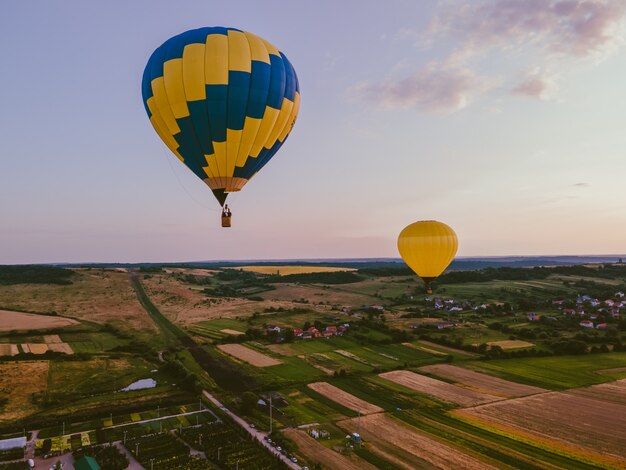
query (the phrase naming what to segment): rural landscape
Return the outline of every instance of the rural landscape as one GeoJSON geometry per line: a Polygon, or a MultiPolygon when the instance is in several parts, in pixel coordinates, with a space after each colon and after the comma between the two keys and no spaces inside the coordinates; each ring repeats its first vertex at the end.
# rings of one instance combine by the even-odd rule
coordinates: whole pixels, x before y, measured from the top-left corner
{"type": "Polygon", "coordinates": [[[0,470],[626,470],[626,132],[626,0],[357,0],[297,2],[282,0],[3,1],[0,18],[0,269],[0,470]]]}
{"type": "Polygon", "coordinates": [[[0,267],[0,469],[28,468],[29,461],[50,467],[91,457],[106,469],[140,468],[167,469],[373,468],[394,469],[423,468],[626,468],[626,266],[618,262],[526,267],[494,267],[449,271],[440,277],[430,295],[403,263],[375,261],[323,263],[147,265],[9,266],[0,267]]]}

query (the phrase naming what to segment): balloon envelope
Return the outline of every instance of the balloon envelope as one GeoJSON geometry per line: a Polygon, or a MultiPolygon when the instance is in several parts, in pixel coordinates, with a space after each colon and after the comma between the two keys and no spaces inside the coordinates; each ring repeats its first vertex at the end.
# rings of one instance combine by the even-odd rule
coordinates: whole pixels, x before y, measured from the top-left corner
{"type": "Polygon", "coordinates": [[[251,33],[225,27],[206,27],[185,32],[168,40],[154,51],[145,68],[142,83],[142,94],[146,111],[155,130],[169,148],[187,167],[210,187],[218,201],[223,205],[228,192],[239,191],[274,155],[285,141],[295,122],[299,110],[300,96],[297,76],[286,56],[270,43],[251,33]]]}
{"type": "Polygon", "coordinates": [[[400,254],[409,267],[427,283],[440,275],[448,266],[454,258],[458,247],[458,240],[454,231],[446,224],[435,221],[420,221],[409,225],[403,229],[398,238],[398,249],[400,254]]]}

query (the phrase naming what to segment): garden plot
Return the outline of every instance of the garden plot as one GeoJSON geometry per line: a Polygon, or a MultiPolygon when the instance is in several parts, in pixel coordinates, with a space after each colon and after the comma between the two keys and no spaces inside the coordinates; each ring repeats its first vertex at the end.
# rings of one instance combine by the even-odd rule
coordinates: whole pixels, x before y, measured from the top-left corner
{"type": "Polygon", "coordinates": [[[548,439],[556,446],[560,441],[569,444],[570,449],[584,448],[592,452],[612,455],[626,460],[626,385],[621,381],[612,387],[608,384],[598,385],[584,389],[573,390],[566,392],[552,392],[483,405],[453,412],[458,416],[481,421],[506,430],[548,439]]]}
{"type": "Polygon", "coordinates": [[[34,343],[26,343],[21,345],[24,352],[26,353],[39,354],[37,355],[44,354],[49,350],[49,348],[47,344],[34,343]]]}
{"type": "Polygon", "coordinates": [[[282,363],[282,361],[271,357],[239,344],[224,344],[216,346],[222,351],[238,359],[257,367],[266,367],[278,365],[282,363]]]}
{"type": "Polygon", "coordinates": [[[510,397],[518,397],[545,392],[548,390],[537,387],[517,383],[467,369],[447,364],[438,364],[421,367],[419,370],[452,380],[482,392],[497,396],[510,397]]]}
{"type": "Polygon", "coordinates": [[[371,445],[373,451],[386,458],[393,456],[395,464],[407,469],[418,468],[435,468],[455,470],[460,469],[470,469],[481,470],[494,468],[486,463],[463,453],[458,449],[441,443],[421,433],[417,429],[381,413],[343,421],[337,424],[349,434],[357,429],[367,443],[371,445]]]}
{"type": "Polygon", "coordinates": [[[329,399],[334,401],[347,408],[365,415],[382,412],[382,408],[367,402],[330,384],[326,382],[317,382],[306,385],[311,389],[329,399]]]}
{"type": "Polygon", "coordinates": [[[0,356],[13,356],[19,354],[19,350],[16,344],[0,344],[0,356]]]}
{"type": "Polygon", "coordinates": [[[406,387],[432,396],[440,400],[449,402],[463,406],[474,406],[480,404],[487,403],[502,399],[503,398],[483,393],[482,393],[438,380],[409,371],[399,370],[379,374],[380,377],[402,385],[406,387]]]}
{"type": "Polygon", "coordinates": [[[238,336],[239,335],[243,335],[246,333],[236,330],[230,329],[226,328],[228,329],[223,329],[219,331],[228,335],[238,336]]]}
{"type": "Polygon", "coordinates": [[[346,456],[339,454],[324,446],[303,431],[292,429],[284,431],[284,435],[294,442],[298,447],[298,451],[304,456],[307,461],[314,462],[321,464],[322,468],[329,469],[354,470],[376,470],[376,468],[364,460],[354,455],[346,456]]]}

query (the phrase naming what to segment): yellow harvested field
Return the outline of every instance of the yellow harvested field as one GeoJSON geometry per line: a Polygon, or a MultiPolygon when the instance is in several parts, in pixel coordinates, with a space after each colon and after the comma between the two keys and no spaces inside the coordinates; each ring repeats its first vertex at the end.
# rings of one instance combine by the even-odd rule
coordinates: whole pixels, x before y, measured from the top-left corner
{"type": "Polygon", "coordinates": [[[237,330],[229,329],[222,329],[221,332],[230,335],[235,335],[235,336],[239,335],[243,335],[246,333],[237,330]]]}
{"type": "Polygon", "coordinates": [[[562,392],[551,392],[487,404],[453,412],[458,416],[488,423],[493,426],[522,434],[529,434],[548,441],[555,446],[566,445],[568,450],[575,452],[579,449],[600,455],[618,457],[624,464],[626,457],[626,378],[615,383],[598,385],[562,392]]]}
{"type": "Polygon", "coordinates": [[[498,346],[505,350],[516,349],[534,347],[535,344],[528,342],[520,340],[504,340],[498,341],[489,342],[486,344],[492,347],[494,346],[498,346]]]}
{"type": "MultiPolygon", "coordinates": [[[[91,269],[73,269],[78,274],[72,278],[72,284],[66,285],[42,284],[23,284],[7,286],[0,286],[0,305],[10,305],[17,310],[25,310],[44,313],[54,311],[65,317],[90,321],[100,324],[111,322],[122,324],[128,329],[158,331],[154,323],[140,304],[125,272],[93,268],[91,269]]],[[[38,316],[34,322],[31,317],[22,321],[27,329],[62,327],[77,323],[67,318],[48,316],[38,316]]],[[[0,323],[3,316],[0,312],[0,323]]],[[[7,329],[15,329],[14,325],[7,329]]]]}
{"type": "Polygon", "coordinates": [[[438,356],[447,356],[448,354],[443,352],[437,351],[433,349],[428,348],[416,345],[417,344],[410,343],[406,342],[408,343],[402,343],[402,345],[415,349],[422,351],[438,356]]]}
{"type": "MultiPolygon", "coordinates": [[[[72,326],[79,323],[72,319],[54,316],[33,314],[14,311],[0,310],[0,331],[21,331],[43,329],[58,328],[72,326]]],[[[4,289],[0,286],[0,293],[4,289]]]]}
{"type": "Polygon", "coordinates": [[[395,457],[394,463],[398,466],[408,469],[421,468],[434,468],[454,470],[461,469],[473,470],[496,469],[494,467],[476,457],[465,454],[458,449],[444,444],[422,433],[418,429],[382,413],[381,413],[343,421],[337,424],[348,433],[355,432],[357,428],[365,441],[373,444],[374,452],[395,457]]]}
{"type": "Polygon", "coordinates": [[[440,400],[464,406],[474,406],[480,404],[501,400],[503,398],[479,392],[438,380],[409,371],[400,370],[378,374],[383,378],[399,384],[416,391],[430,395],[440,400]]]}
{"type": "Polygon", "coordinates": [[[74,354],[74,352],[70,345],[67,343],[63,342],[61,343],[54,343],[48,344],[48,346],[51,351],[63,353],[70,355],[74,354]]]}
{"type": "Polygon", "coordinates": [[[418,370],[456,381],[477,391],[497,396],[508,397],[519,397],[546,392],[547,390],[541,388],[513,382],[482,373],[460,367],[447,364],[436,364],[422,367],[418,370]]]}
{"type": "Polygon", "coordinates": [[[0,356],[13,356],[18,354],[19,350],[16,344],[6,344],[2,343],[1,345],[0,343],[0,356]]]}
{"type": "Polygon", "coordinates": [[[61,343],[63,342],[61,338],[57,335],[56,334],[54,335],[44,335],[44,342],[48,344],[55,343],[61,343]]]}
{"type": "Polygon", "coordinates": [[[274,275],[277,274],[281,275],[302,274],[314,273],[331,272],[338,272],[355,271],[357,270],[352,268],[334,267],[310,266],[302,266],[294,265],[292,266],[243,266],[231,268],[232,269],[240,270],[262,274],[274,275]]]}
{"type": "Polygon", "coordinates": [[[334,401],[347,408],[365,415],[384,411],[381,407],[367,402],[330,384],[326,382],[317,382],[306,385],[309,388],[322,395],[334,401]]]}
{"type": "Polygon", "coordinates": [[[319,463],[323,469],[353,470],[376,470],[376,468],[364,460],[353,454],[347,455],[342,455],[324,446],[303,431],[292,429],[284,430],[284,435],[296,444],[300,453],[304,456],[307,461],[319,463]]]}
{"type": "Polygon", "coordinates": [[[221,344],[216,347],[222,351],[238,359],[257,367],[267,367],[277,365],[283,363],[281,361],[256,351],[240,344],[221,344]]]}
{"type": "Polygon", "coordinates": [[[5,424],[14,422],[22,417],[30,415],[38,409],[33,402],[33,395],[41,395],[47,390],[48,366],[48,361],[20,361],[12,362],[0,363],[0,397],[9,399],[4,407],[0,408],[0,423],[5,424]]]}
{"type": "Polygon", "coordinates": [[[27,346],[30,352],[34,354],[42,354],[46,353],[49,349],[48,345],[46,344],[34,343],[28,343],[27,346]]]}
{"type": "Polygon", "coordinates": [[[436,348],[440,350],[449,352],[470,357],[478,357],[479,355],[462,350],[446,346],[440,345],[439,344],[424,340],[420,340],[420,343],[430,347],[436,348]]]}

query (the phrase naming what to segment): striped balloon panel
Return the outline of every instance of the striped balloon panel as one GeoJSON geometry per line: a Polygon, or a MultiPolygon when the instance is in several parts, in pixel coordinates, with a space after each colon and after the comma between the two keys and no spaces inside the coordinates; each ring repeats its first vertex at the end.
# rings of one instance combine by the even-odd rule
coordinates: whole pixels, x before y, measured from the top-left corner
{"type": "Polygon", "coordinates": [[[237,191],[271,159],[285,141],[294,125],[299,110],[300,98],[298,80],[294,69],[286,56],[270,43],[251,33],[232,28],[208,27],[185,32],[168,40],[152,54],[145,69],[142,82],[142,94],[146,111],[155,130],[170,150],[217,194],[237,191]]]}

